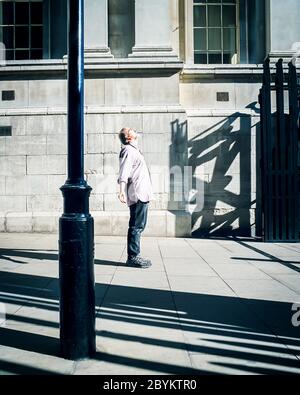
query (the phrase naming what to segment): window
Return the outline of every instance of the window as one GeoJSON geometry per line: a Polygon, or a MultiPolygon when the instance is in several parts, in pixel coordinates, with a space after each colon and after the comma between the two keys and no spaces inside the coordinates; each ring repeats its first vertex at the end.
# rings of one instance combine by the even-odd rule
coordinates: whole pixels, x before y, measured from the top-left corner
{"type": "Polygon", "coordinates": [[[39,59],[43,58],[43,1],[0,1],[0,41],[5,45],[5,54],[6,60],[35,59],[39,59]]]}
{"type": "Polygon", "coordinates": [[[115,58],[127,58],[129,54],[131,54],[135,39],[135,0],[108,0],[108,31],[109,45],[111,52],[115,58]]]}
{"type": "Polygon", "coordinates": [[[194,64],[228,64],[237,63],[237,0],[194,0],[193,5],[193,12],[194,54],[194,64]]]}

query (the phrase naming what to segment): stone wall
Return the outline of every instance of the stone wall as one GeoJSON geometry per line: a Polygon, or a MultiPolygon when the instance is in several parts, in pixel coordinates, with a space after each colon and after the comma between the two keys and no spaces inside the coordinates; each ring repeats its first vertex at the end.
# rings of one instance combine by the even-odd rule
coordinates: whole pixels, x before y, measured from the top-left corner
{"type": "MultiPolygon", "coordinates": [[[[190,216],[178,210],[180,205],[172,204],[172,212],[168,211],[170,182],[169,177],[169,150],[171,143],[171,130],[174,122],[184,122],[186,115],[179,103],[179,74],[157,77],[140,77],[124,76],[120,78],[86,78],[85,87],[85,177],[93,189],[90,200],[90,209],[95,219],[95,234],[125,234],[128,220],[128,209],[117,200],[118,157],[120,148],[117,133],[121,128],[127,125],[141,131],[140,144],[151,171],[155,197],[152,203],[147,231],[148,235],[180,236],[190,234],[190,216]],[[176,219],[179,215],[182,219],[179,225],[176,219]]],[[[62,212],[62,196],[59,189],[66,181],[67,146],[66,81],[62,78],[37,80],[33,78],[21,81],[7,80],[2,83],[1,89],[15,89],[15,102],[1,102],[0,119],[0,126],[12,126],[12,136],[0,136],[0,191],[1,231],[11,231],[56,232],[58,228],[58,219],[62,212]]]]}

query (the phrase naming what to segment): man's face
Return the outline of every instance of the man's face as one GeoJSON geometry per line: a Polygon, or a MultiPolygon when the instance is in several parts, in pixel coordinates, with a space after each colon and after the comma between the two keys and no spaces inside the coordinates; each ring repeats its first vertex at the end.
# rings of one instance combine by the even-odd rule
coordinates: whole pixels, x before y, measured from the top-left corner
{"type": "Polygon", "coordinates": [[[132,129],[131,128],[128,132],[128,140],[131,141],[136,141],[138,139],[138,135],[136,131],[132,129]]]}

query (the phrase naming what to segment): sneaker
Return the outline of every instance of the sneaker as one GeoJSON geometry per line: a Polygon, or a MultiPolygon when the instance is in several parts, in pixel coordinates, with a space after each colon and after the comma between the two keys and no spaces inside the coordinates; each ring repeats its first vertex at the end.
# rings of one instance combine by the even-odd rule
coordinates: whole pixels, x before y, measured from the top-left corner
{"type": "Polygon", "coordinates": [[[141,256],[137,256],[135,257],[128,257],[126,264],[128,266],[142,268],[149,268],[152,264],[150,260],[148,259],[142,258],[141,256]]]}

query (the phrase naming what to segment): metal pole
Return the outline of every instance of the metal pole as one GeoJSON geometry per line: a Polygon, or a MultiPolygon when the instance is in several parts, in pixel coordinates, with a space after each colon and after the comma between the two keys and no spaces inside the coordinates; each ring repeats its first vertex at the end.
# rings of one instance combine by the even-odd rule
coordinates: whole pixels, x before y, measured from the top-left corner
{"type": "Polygon", "coordinates": [[[59,222],[59,255],[60,289],[60,333],[61,353],[63,358],[75,360],[91,357],[95,351],[95,303],[94,280],[94,224],[93,219],[89,213],[89,196],[92,189],[84,179],[84,51],[83,0],[68,0],[68,7],[68,177],[65,183],[61,188],[64,200],[64,210],[59,222]]]}

